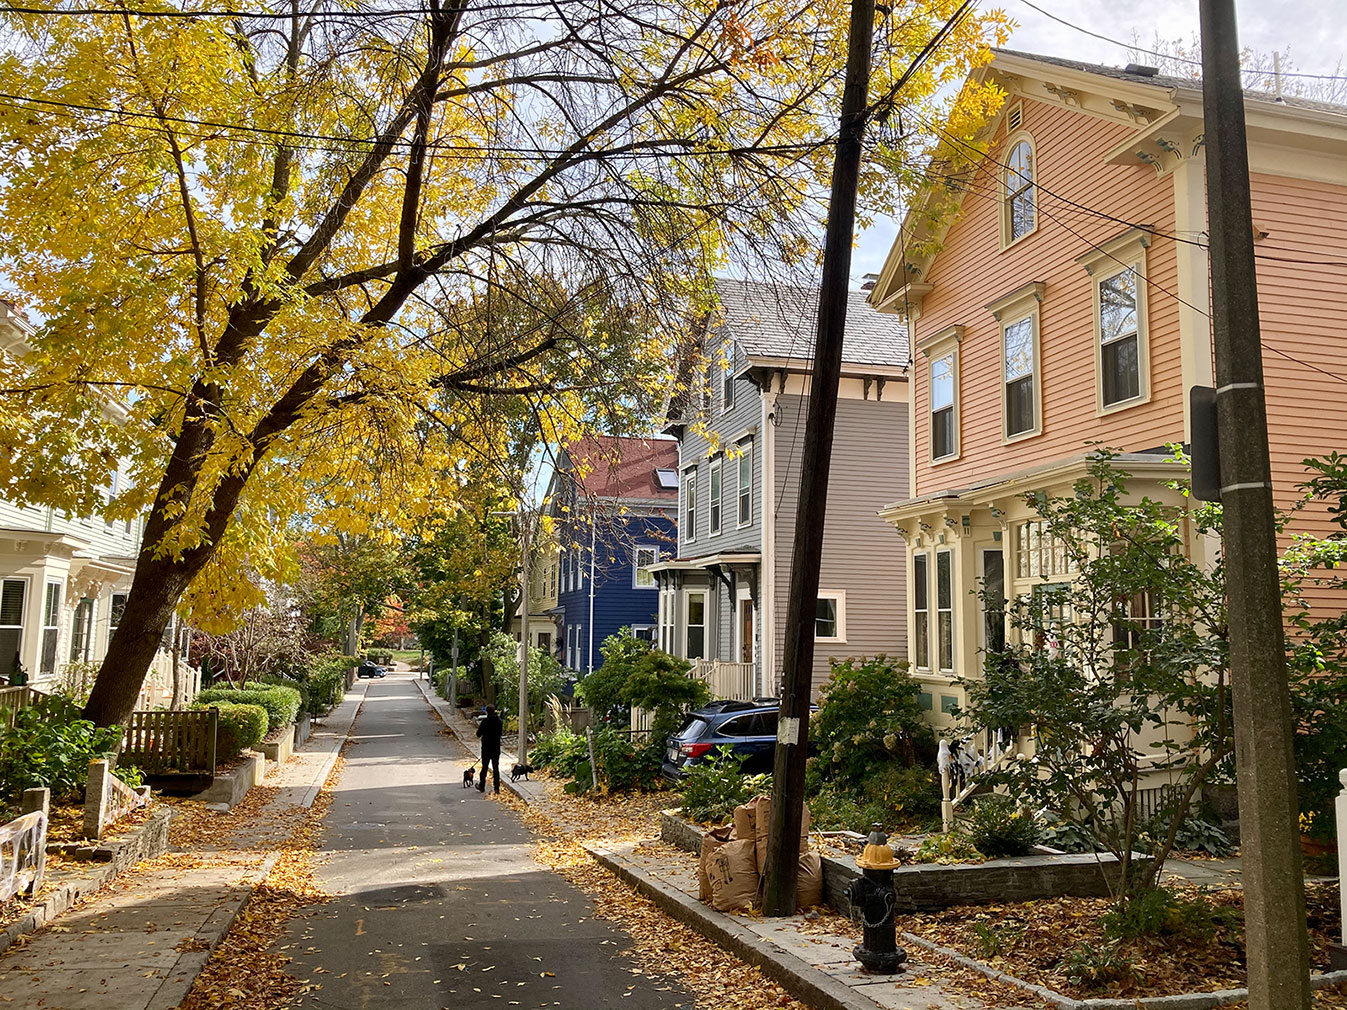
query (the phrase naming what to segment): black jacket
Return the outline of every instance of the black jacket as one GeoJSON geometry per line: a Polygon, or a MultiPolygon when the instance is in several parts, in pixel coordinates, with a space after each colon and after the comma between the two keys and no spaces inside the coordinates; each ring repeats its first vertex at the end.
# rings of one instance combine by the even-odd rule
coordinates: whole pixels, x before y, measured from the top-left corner
{"type": "Polygon", "coordinates": [[[484,755],[499,755],[500,751],[503,728],[502,720],[498,714],[489,714],[482,720],[475,734],[482,742],[482,751],[484,755]]]}

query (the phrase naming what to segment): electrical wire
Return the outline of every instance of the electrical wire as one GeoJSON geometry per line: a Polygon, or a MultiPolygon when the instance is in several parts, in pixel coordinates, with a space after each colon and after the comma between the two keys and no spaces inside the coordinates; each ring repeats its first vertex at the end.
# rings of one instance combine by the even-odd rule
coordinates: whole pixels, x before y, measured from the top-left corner
{"type": "MultiPolygon", "coordinates": [[[[1202,61],[1164,53],[1122,41],[1081,26],[1048,11],[1030,0],[1020,0],[1027,6],[1042,15],[1064,26],[1091,37],[1126,49],[1130,52],[1136,52],[1197,67],[1202,67],[1202,61]]],[[[1347,80],[1347,76],[1339,75],[1281,71],[1279,76],[1315,80],[1338,81],[1347,80]]]]}

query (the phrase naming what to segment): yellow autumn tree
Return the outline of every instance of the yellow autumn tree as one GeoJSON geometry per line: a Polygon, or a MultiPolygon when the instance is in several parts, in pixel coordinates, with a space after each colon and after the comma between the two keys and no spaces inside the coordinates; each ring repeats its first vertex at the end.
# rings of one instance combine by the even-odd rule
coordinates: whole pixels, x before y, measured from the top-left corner
{"type": "MultiPolygon", "coordinates": [[[[54,1],[45,14],[5,10],[0,89],[0,246],[13,299],[38,322],[34,354],[0,363],[0,494],[80,512],[147,519],[132,589],[85,713],[103,725],[126,717],[175,606],[216,616],[255,604],[260,580],[286,575],[285,524],[300,513],[318,530],[394,530],[455,497],[463,464],[510,457],[510,438],[563,442],[593,429],[624,430],[646,420],[670,374],[670,351],[708,274],[734,261],[800,261],[816,254],[843,61],[848,6],[838,0],[526,0],[518,2],[301,0],[242,12],[217,0],[54,1]],[[133,479],[108,505],[95,494],[117,467],[133,479]]],[[[942,116],[942,88],[964,76],[1005,28],[1003,15],[967,13],[893,100],[942,116]]],[[[954,0],[917,0],[888,8],[877,36],[875,93],[886,89],[961,5],[954,0]]],[[[869,206],[883,211],[897,199],[878,171],[866,176],[869,206]]]]}

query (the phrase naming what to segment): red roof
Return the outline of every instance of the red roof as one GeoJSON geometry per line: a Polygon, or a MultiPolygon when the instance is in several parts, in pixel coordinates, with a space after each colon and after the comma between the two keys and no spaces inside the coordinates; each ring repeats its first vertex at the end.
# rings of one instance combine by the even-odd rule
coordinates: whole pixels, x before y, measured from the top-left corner
{"type": "Polygon", "coordinates": [[[577,473],[578,482],[584,494],[592,497],[676,500],[678,496],[676,475],[678,463],[678,441],[628,437],[597,436],[582,439],[566,447],[574,471],[583,471],[583,475],[577,473]],[[656,475],[657,470],[673,471],[672,486],[661,486],[656,475]]]}

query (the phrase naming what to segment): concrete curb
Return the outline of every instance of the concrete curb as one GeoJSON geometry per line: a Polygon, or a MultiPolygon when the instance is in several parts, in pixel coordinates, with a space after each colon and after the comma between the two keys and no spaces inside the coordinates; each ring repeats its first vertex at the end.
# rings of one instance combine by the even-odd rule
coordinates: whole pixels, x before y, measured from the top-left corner
{"type": "Polygon", "coordinates": [[[860,995],[852,988],[792,955],[772,950],[757,933],[736,922],[730,916],[708,909],[693,897],[655,878],[617,852],[597,846],[583,845],[585,849],[603,866],[638,892],[648,897],[664,911],[749,964],[754,965],[798,999],[819,1010],[875,1010],[878,1004],[860,995]]]}
{"type": "MultiPolygon", "coordinates": [[[[336,763],[342,748],[348,739],[366,697],[368,681],[360,681],[358,692],[354,687],[344,695],[342,702],[358,694],[358,699],[348,715],[340,715],[335,723],[325,721],[321,731],[325,734],[330,732],[331,738],[328,744],[328,752],[314,779],[299,801],[299,805],[307,809],[313,804],[336,763]]],[[[315,740],[319,734],[320,730],[316,728],[311,731],[309,741],[315,740]]],[[[334,711],[341,707],[340,702],[334,711]]]]}
{"type": "Polygon", "coordinates": [[[33,933],[125,871],[143,860],[153,858],[167,851],[168,822],[173,816],[172,810],[162,806],[135,832],[116,846],[109,861],[89,865],[97,867],[54,888],[39,905],[0,932],[0,954],[6,950],[21,937],[33,933]]]}
{"type": "Polygon", "coordinates": [[[221,906],[191,938],[196,949],[182,952],[174,963],[167,979],[163,981],[146,1006],[145,1010],[175,1010],[187,996],[215,950],[223,940],[243,909],[251,899],[258,883],[266,878],[278,857],[278,853],[271,853],[263,861],[255,875],[242,881],[240,886],[246,886],[246,891],[221,906]]]}

